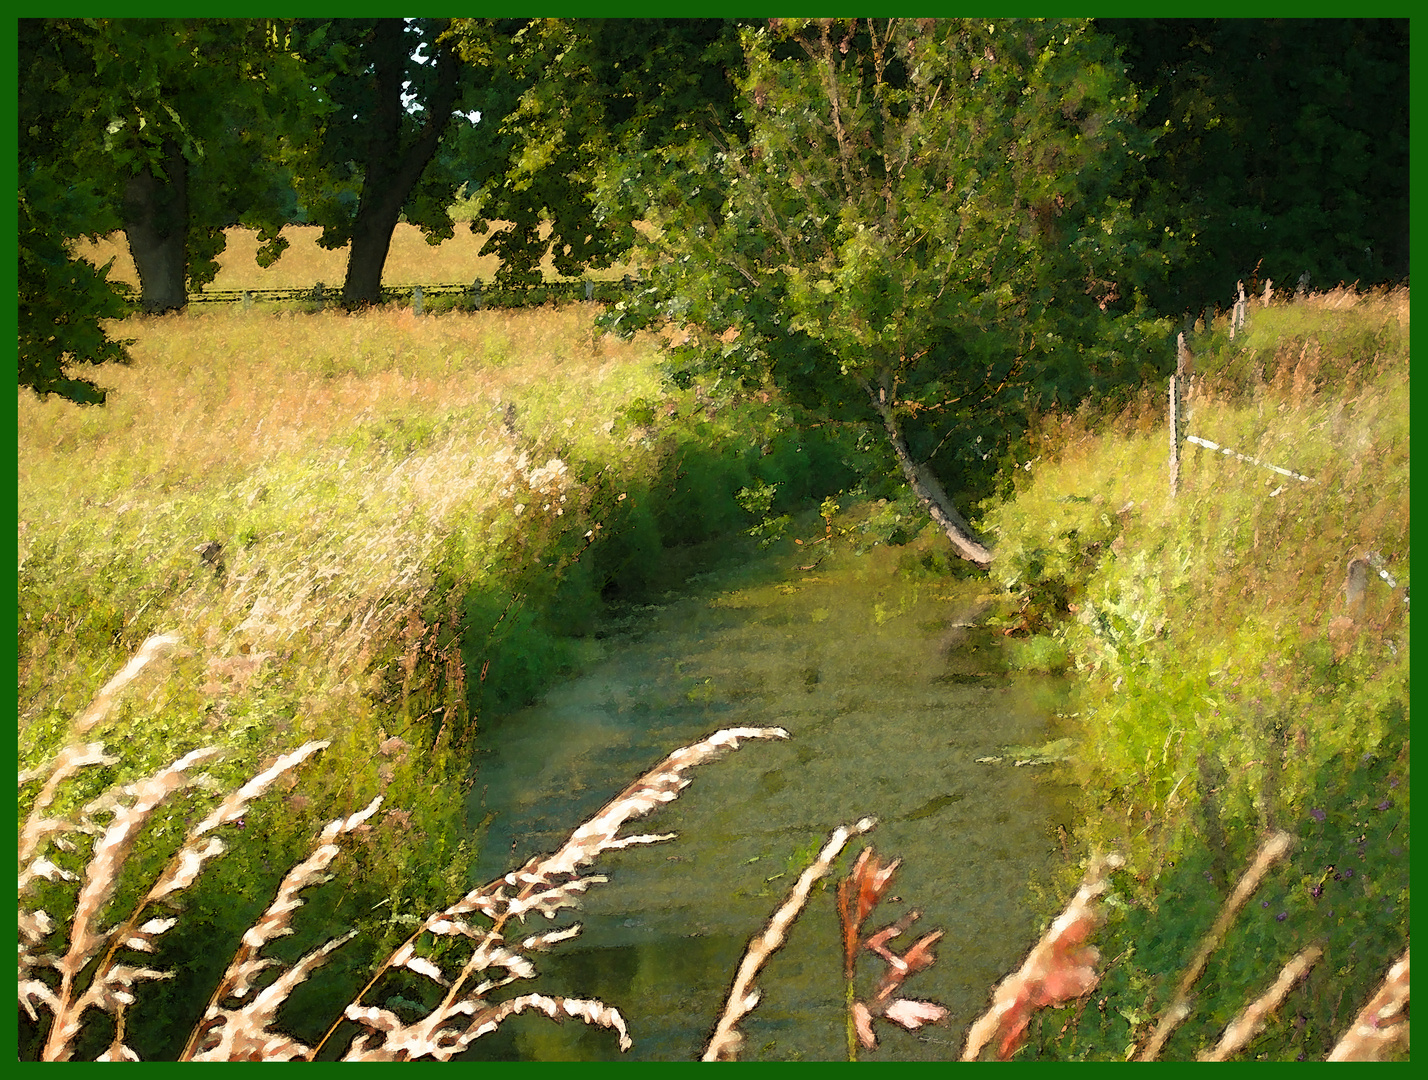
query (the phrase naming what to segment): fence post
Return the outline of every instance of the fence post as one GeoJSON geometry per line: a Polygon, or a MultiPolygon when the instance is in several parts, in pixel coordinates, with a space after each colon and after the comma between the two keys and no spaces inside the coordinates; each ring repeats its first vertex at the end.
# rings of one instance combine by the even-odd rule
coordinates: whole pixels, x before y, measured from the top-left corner
{"type": "Polygon", "coordinates": [[[1270,306],[1272,294],[1272,280],[1266,279],[1262,302],[1262,306],[1266,308],[1270,306]]]}
{"type": "Polygon", "coordinates": [[[1192,360],[1183,331],[1177,335],[1177,354],[1176,373],[1169,379],[1170,489],[1172,498],[1178,494],[1182,422],[1182,397],[1192,373],[1192,360]]]}
{"type": "Polygon", "coordinates": [[[1238,298],[1235,304],[1232,316],[1230,330],[1230,339],[1234,340],[1237,330],[1242,329],[1245,323],[1246,313],[1246,298],[1243,281],[1239,281],[1238,286],[1238,298]]]}
{"type": "Polygon", "coordinates": [[[311,300],[317,304],[320,311],[325,307],[324,294],[325,284],[319,280],[314,287],[311,296],[311,300]]]}
{"type": "Polygon", "coordinates": [[[252,306],[252,295],[250,291],[245,290],[242,292],[241,309],[246,312],[250,310],[252,306]]]}
{"type": "Polygon", "coordinates": [[[470,290],[473,296],[473,306],[474,310],[481,310],[483,305],[482,290],[482,282],[478,279],[473,282],[470,290]]]}
{"type": "Polygon", "coordinates": [[[1173,499],[1178,493],[1178,486],[1180,467],[1179,453],[1180,445],[1179,435],[1178,396],[1177,376],[1172,375],[1169,380],[1169,421],[1170,443],[1169,471],[1170,479],[1170,493],[1173,499]]]}
{"type": "Polygon", "coordinates": [[[423,309],[423,295],[421,287],[418,285],[413,288],[412,310],[415,316],[421,317],[423,309]]]}
{"type": "Polygon", "coordinates": [[[1365,606],[1368,577],[1369,561],[1365,558],[1354,558],[1349,561],[1347,570],[1345,590],[1346,594],[1346,610],[1349,616],[1357,620],[1362,618],[1365,606]]]}

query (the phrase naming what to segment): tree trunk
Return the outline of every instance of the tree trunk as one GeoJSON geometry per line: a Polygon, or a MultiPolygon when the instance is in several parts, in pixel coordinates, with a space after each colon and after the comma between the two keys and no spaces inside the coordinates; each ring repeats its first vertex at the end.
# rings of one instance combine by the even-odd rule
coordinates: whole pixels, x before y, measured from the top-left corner
{"type": "Polygon", "coordinates": [[[431,100],[424,103],[426,120],[411,143],[403,146],[402,127],[405,114],[402,98],[406,46],[402,19],[385,19],[378,21],[374,51],[376,95],[361,195],[353,227],[348,266],[341,301],[349,309],[380,302],[383,268],[402,207],[434,154],[447,125],[459,93],[460,63],[450,42],[436,49],[437,81],[431,100]]]}
{"type": "Polygon", "coordinates": [[[879,416],[907,481],[932,518],[944,531],[960,556],[983,569],[990,567],[993,554],[976,536],[970,525],[953,504],[939,480],[926,465],[914,461],[886,393],[865,384],[871,403],[879,416]]]}
{"type": "MultiPolygon", "coordinates": [[[[342,293],[343,306],[353,308],[380,302],[383,271],[395,226],[399,222],[401,201],[397,201],[395,206],[368,204],[367,189],[364,184],[362,202],[354,222],[346,275],[342,293]]],[[[388,205],[393,201],[389,198],[380,201],[388,205]]]]}
{"type": "Polygon", "coordinates": [[[165,179],[161,179],[149,168],[126,181],[123,201],[124,227],[141,285],[141,307],[147,313],[158,313],[182,309],[186,304],[188,200],[188,164],[174,139],[166,139],[162,148],[165,179]]]}

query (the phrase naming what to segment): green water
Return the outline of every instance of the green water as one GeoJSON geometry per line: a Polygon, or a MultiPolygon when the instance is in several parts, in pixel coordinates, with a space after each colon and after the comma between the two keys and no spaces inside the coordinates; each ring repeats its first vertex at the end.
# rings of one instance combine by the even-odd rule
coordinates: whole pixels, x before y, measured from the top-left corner
{"type": "MultiPolygon", "coordinates": [[[[797,568],[810,557],[746,559],[698,577],[666,604],[631,612],[597,643],[585,674],[556,689],[539,705],[503,718],[483,734],[470,818],[490,818],[478,876],[489,881],[534,854],[555,850],[578,825],[669,752],[727,726],[781,726],[792,734],[787,742],[746,741],[738,751],[693,770],[693,783],[677,801],[625,827],[625,832],[679,832],[675,841],[605,854],[593,869],[610,880],[591,888],[578,918],[584,932],[538,959],[540,979],[519,989],[600,999],[622,1011],[635,1044],[624,1060],[698,1059],[747,945],[833,828],[872,815],[880,824],[867,838],[881,856],[903,858],[893,894],[872,916],[879,927],[914,907],[923,913],[915,933],[944,928],[936,965],[905,983],[905,996],[937,1001],[951,1009],[949,1022],[910,1033],[883,1024],[875,1059],[955,1058],[967,1025],[987,1005],[989,989],[1020,961],[1037,934],[1027,886],[1065,856],[1056,835],[1066,792],[1052,768],[978,764],[1010,745],[1039,745],[1053,738],[1054,684],[1000,676],[991,635],[957,626],[976,617],[980,584],[898,575],[896,550],[879,547],[863,555],[836,553],[809,573],[797,568]]],[[[831,875],[758,979],[763,1002],[744,1022],[745,1060],[837,1059],[844,1049],[841,948],[831,875]]],[[[521,1015],[475,1045],[479,1058],[559,1060],[621,1058],[612,1032],[521,1015]]],[[[844,873],[863,842],[855,839],[839,864],[844,873]]],[[[879,964],[866,953],[869,982],[879,964]]]]}

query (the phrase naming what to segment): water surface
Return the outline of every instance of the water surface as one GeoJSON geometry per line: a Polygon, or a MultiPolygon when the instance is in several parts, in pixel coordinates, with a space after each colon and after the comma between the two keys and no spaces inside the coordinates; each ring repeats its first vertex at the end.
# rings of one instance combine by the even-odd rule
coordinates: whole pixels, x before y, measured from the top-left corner
{"type": "MultiPolygon", "coordinates": [[[[872,916],[879,927],[914,907],[923,913],[913,933],[944,928],[936,965],[905,984],[905,996],[936,1000],[952,1010],[950,1022],[911,1034],[884,1024],[874,1058],[955,1058],[968,1023],[985,1008],[991,986],[1019,963],[1038,932],[1027,886],[1064,855],[1056,834],[1063,791],[1051,770],[977,763],[1011,745],[1036,745],[1051,740],[1054,686],[999,675],[993,638],[966,626],[979,611],[979,583],[898,575],[896,549],[878,547],[865,554],[836,553],[809,572],[807,548],[792,558],[744,559],[700,576],[666,604],[630,612],[600,640],[585,674],[555,689],[538,705],[503,718],[484,731],[470,813],[473,823],[491,816],[477,876],[489,881],[534,854],[555,850],[573,829],[671,751],[727,726],[779,726],[791,732],[788,742],[746,741],[738,751],[692,770],[693,783],[676,802],[626,826],[625,832],[679,832],[672,842],[608,853],[592,869],[611,880],[591,888],[578,915],[584,932],[538,960],[542,992],[601,999],[622,1011],[636,1045],[622,1056],[611,1032],[523,1015],[475,1045],[481,1058],[687,1060],[699,1058],[749,939],[758,932],[833,828],[872,815],[880,824],[850,846],[840,865],[844,871],[864,842],[902,862],[893,894],[872,916]]],[[[763,1002],[744,1022],[745,1059],[837,1059],[843,1052],[842,960],[831,875],[758,980],[763,1002]]],[[[867,953],[869,983],[879,964],[867,953]]]]}

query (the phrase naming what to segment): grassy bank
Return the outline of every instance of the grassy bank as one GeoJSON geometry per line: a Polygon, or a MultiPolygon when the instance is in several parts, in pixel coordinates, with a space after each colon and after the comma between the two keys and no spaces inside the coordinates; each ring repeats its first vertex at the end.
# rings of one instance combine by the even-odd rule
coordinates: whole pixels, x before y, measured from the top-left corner
{"type": "MultiPolygon", "coordinates": [[[[798,509],[828,543],[908,540],[924,523],[910,502],[885,489],[820,501],[855,484],[858,449],[833,428],[794,423],[789,408],[766,395],[716,401],[702,388],[676,394],[660,381],[658,341],[617,342],[593,335],[589,306],[523,312],[302,314],[217,309],[125,321],[136,364],[98,372],[112,394],[102,410],[19,395],[19,747],[22,821],[78,714],[152,634],[175,632],[177,645],[143,669],[84,738],[105,744],[114,759],[72,774],[49,812],[100,824],[113,810],[100,793],[159,773],[200,746],[224,752],[204,768],[225,792],[299,745],[326,743],[224,827],[231,850],[185,892],[184,918],[148,963],[180,976],[142,988],[125,1036],[144,1058],[174,1056],[242,935],[326,821],[343,814],[349,835],[334,874],[270,952],[290,960],[351,928],[359,936],[293,994],[285,1025],[311,1044],[392,949],[465,890],[475,843],[463,819],[467,756],[485,718],[529,700],[573,668],[607,604],[644,601],[675,582],[678,550],[755,529],[762,541],[782,536],[798,509]]],[[[1177,494],[1169,494],[1163,389],[1152,387],[1120,414],[1042,418],[1006,497],[983,506],[1010,666],[1070,673],[1074,703],[1062,721],[1086,807],[1062,838],[1065,879],[1043,882],[1047,914],[1060,910],[1091,856],[1115,850],[1095,990],[1033,1015],[1024,1057],[1108,1059],[1145,1053],[1165,1017],[1191,1005],[1159,1056],[1193,1058],[1298,954],[1322,952],[1242,1057],[1323,1058],[1408,942],[1408,295],[1366,296],[1339,293],[1255,309],[1233,339],[1222,322],[1195,332],[1189,433],[1311,480],[1187,445],[1177,494]],[[1267,835],[1292,838],[1248,898],[1230,899],[1267,835]],[[1370,554],[1363,595],[1347,602],[1346,563],[1370,554]]],[[[150,820],[105,911],[126,912],[214,799],[210,787],[181,788],[150,820]]],[[[34,883],[30,905],[68,920],[66,872],[84,874],[94,835],[50,853],[59,869],[34,883]]],[[[678,765],[628,796],[626,810],[676,794],[678,765]]],[[[939,545],[921,545],[917,573],[949,573],[939,545]]],[[[113,1035],[100,1018],[75,1053],[94,1057],[113,1035]]],[[[341,276],[290,263],[297,285],[341,276]]],[[[219,287],[261,287],[240,274],[219,287]]]]}
{"type": "Polygon", "coordinates": [[[1185,447],[1178,495],[1169,493],[1167,406],[1157,392],[1116,418],[1064,417],[1046,424],[1010,500],[989,508],[986,521],[999,537],[997,576],[1015,602],[1006,622],[1016,665],[1074,672],[1074,712],[1065,719],[1089,805],[1075,837],[1084,850],[1121,851],[1128,859],[1100,944],[1106,975],[1093,997],[1044,1014],[1028,1056],[1113,1058],[1144,1050],[1158,1024],[1182,994],[1194,1005],[1160,1055],[1184,1059],[1210,1047],[1236,1011],[1268,989],[1281,967],[1306,948],[1324,953],[1244,1056],[1322,1059],[1408,943],[1409,883],[1409,302],[1406,290],[1362,297],[1343,291],[1250,311],[1248,325],[1231,338],[1227,319],[1191,336],[1195,374],[1186,432],[1312,479],[1307,482],[1191,443],[1185,447]],[[1234,920],[1200,976],[1180,984],[1240,876],[1265,838],[1278,830],[1293,836],[1293,846],[1234,920]],[[1347,563],[1370,553],[1362,598],[1346,596],[1347,563]]]}
{"type": "MultiPolygon", "coordinates": [[[[330,743],[281,794],[244,815],[242,841],[190,891],[184,926],[160,955],[184,977],[153,988],[131,1024],[140,1056],[163,1056],[190,1027],[225,958],[214,942],[236,942],[324,821],[386,799],[339,873],[346,884],[314,899],[293,949],[355,927],[362,935],[295,1007],[315,1015],[354,996],[371,962],[417,918],[462,893],[475,843],[462,819],[469,747],[484,714],[526,702],[579,660],[581,642],[605,603],[668,586],[666,549],[741,531],[751,520],[734,496],[751,483],[777,484],[788,507],[846,479],[831,443],[780,431],[772,404],[756,400],[714,406],[661,386],[655,342],[618,343],[592,335],[588,308],[415,317],[408,311],[283,315],[227,309],[126,321],[120,332],[135,339],[133,366],[99,372],[112,394],[103,410],[19,394],[19,754],[21,770],[42,768],[72,735],[71,720],[152,634],[176,632],[180,646],[145,670],[88,738],[118,752],[116,762],[72,777],[52,811],[73,814],[109,787],[152,775],[201,745],[225,751],[207,771],[230,789],[282,752],[314,739],[330,743]]],[[[203,797],[191,790],[143,835],[111,907],[122,911],[180,842],[203,797]]],[[[62,912],[62,883],[38,883],[38,905],[62,912]]],[[[54,856],[78,874],[87,851],[54,856]]],[[[21,818],[35,797],[34,786],[21,788],[21,818]]]]}

